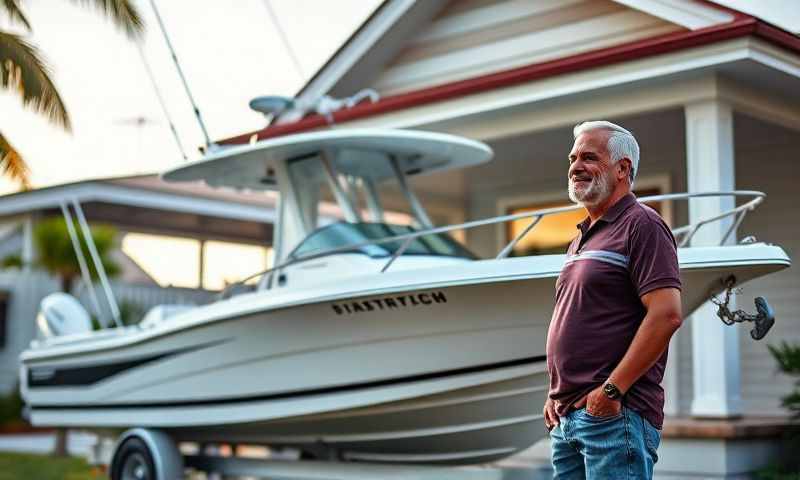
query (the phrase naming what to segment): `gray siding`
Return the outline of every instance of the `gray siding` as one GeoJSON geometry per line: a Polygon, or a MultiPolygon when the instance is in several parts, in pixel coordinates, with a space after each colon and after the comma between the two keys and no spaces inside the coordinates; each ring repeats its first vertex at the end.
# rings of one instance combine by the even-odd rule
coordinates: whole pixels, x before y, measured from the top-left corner
{"type": "Polygon", "coordinates": [[[6,344],[0,348],[0,392],[4,393],[10,391],[16,384],[18,372],[18,356],[35,336],[35,314],[41,301],[46,295],[59,289],[59,285],[57,281],[45,274],[38,272],[22,272],[15,270],[1,270],[0,275],[0,289],[9,293],[9,302],[6,313],[6,344]]]}
{"type": "MultiPolygon", "coordinates": [[[[800,257],[800,227],[798,209],[797,153],[800,148],[800,137],[797,133],[761,123],[738,115],[735,119],[735,133],[742,141],[737,141],[736,158],[737,188],[760,190],[768,194],[766,201],[747,217],[738,232],[740,239],[747,235],[755,235],[758,240],[781,245],[796,263],[800,257]]],[[[753,297],[764,295],[776,311],[776,325],[764,340],[755,343],[749,336],[749,327],[741,327],[740,345],[742,360],[742,395],[745,414],[763,415],[784,414],[785,410],[780,407],[780,399],[792,390],[792,379],[778,372],[775,361],[767,349],[767,345],[783,342],[800,343],[800,269],[797,264],[787,270],[747,284],[738,299],[738,308],[753,312],[753,297]]]]}

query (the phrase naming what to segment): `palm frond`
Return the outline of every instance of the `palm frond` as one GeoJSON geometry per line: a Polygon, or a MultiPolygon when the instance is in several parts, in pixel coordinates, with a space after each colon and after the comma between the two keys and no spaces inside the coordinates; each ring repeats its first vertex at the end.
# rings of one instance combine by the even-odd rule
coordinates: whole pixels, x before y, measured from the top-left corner
{"type": "Polygon", "coordinates": [[[93,5],[112,21],[115,25],[126,33],[130,38],[135,39],[140,38],[144,30],[144,23],[140,14],[137,9],[130,0],[72,0],[76,3],[87,5],[93,5]]]}
{"type": "MultiPolygon", "coordinates": [[[[66,221],[58,216],[38,221],[33,234],[38,256],[37,261],[39,266],[52,273],[64,277],[76,277],[81,275],[80,268],[68,231],[66,221]]],[[[100,225],[91,225],[90,230],[92,239],[101,261],[109,277],[114,277],[120,272],[121,268],[110,256],[115,246],[116,231],[113,227],[100,225]]],[[[84,253],[88,251],[85,237],[80,236],[80,247],[84,253]]],[[[90,274],[92,279],[97,279],[98,275],[95,266],[90,263],[90,274]]],[[[74,228],[80,228],[76,224],[74,228]]]]}
{"type": "Polygon", "coordinates": [[[1,0],[0,5],[7,13],[11,20],[17,22],[21,24],[29,31],[31,30],[31,26],[29,22],[25,16],[19,4],[18,0],[1,0]]]}
{"type": "MultiPolygon", "coordinates": [[[[794,345],[784,341],[779,345],[768,345],[767,347],[778,363],[781,371],[789,375],[800,376],[800,345],[794,345]]],[[[800,403],[800,393],[798,393],[798,400],[800,403]]]]}
{"type": "Polygon", "coordinates": [[[20,154],[0,132],[0,172],[8,176],[13,180],[19,182],[25,191],[31,188],[29,168],[20,154]]]}
{"type": "Polygon", "coordinates": [[[50,76],[49,70],[36,48],[17,35],[0,31],[0,88],[4,88],[14,91],[22,97],[23,105],[46,117],[51,122],[67,130],[71,128],[69,116],[65,106],[50,76]]]}

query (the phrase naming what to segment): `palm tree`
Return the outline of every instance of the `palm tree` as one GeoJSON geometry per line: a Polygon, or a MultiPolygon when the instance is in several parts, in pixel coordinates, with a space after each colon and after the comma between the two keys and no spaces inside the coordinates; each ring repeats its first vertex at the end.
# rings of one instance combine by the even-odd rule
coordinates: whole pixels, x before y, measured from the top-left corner
{"type": "MultiPolygon", "coordinates": [[[[55,125],[70,132],[71,124],[68,112],[50,76],[49,69],[37,48],[20,35],[0,30],[0,89],[8,90],[19,95],[24,106],[43,116],[55,125]]],[[[92,4],[111,20],[132,39],[140,37],[144,29],[144,25],[140,15],[130,0],[82,0],[76,3],[92,4]]],[[[20,183],[24,190],[31,187],[29,168],[21,155],[0,130],[0,174],[8,175],[12,180],[20,183]]],[[[0,14],[5,14],[11,21],[30,33],[32,28],[21,7],[21,0],[0,0],[0,14]]]]}
{"type": "MultiPolygon", "coordinates": [[[[38,222],[34,230],[34,241],[37,253],[36,265],[58,278],[61,284],[61,290],[67,293],[72,293],[75,280],[81,277],[80,268],[69,234],[66,221],[58,216],[38,222]]],[[[90,230],[92,239],[101,262],[108,277],[115,277],[120,271],[120,267],[109,256],[115,245],[116,230],[108,226],[92,226],[90,230]]],[[[92,280],[98,280],[98,274],[93,262],[86,262],[92,280]]],[[[79,243],[84,254],[89,251],[84,236],[79,236],[79,243]]],[[[73,229],[78,230],[78,226],[74,225],[73,229]]]]}

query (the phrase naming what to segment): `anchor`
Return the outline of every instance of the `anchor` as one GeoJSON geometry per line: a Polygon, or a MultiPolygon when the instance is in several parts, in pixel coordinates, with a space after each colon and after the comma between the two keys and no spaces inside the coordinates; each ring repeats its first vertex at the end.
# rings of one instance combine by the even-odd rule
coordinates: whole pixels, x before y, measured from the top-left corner
{"type": "MultiPolygon", "coordinates": [[[[736,281],[735,276],[729,276],[723,283],[725,290],[725,296],[724,300],[720,300],[717,296],[712,294],[710,298],[711,302],[718,306],[717,315],[724,324],[728,325],[732,325],[736,323],[751,322],[755,324],[754,328],[750,331],[750,336],[755,340],[760,340],[765,337],[775,322],[774,310],[772,308],[764,297],[756,297],[754,301],[757,314],[749,314],[742,310],[731,311],[729,305],[736,281]]],[[[741,289],[737,289],[734,293],[740,293],[741,289]]]]}

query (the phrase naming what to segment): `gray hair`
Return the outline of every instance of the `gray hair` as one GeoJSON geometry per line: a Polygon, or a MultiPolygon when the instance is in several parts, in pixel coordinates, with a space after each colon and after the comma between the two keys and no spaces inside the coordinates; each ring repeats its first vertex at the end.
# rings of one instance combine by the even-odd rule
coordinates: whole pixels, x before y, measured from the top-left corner
{"type": "Polygon", "coordinates": [[[632,187],[635,177],[638,172],[640,149],[638,144],[632,133],[624,128],[608,121],[587,121],[579,124],[574,127],[573,131],[574,139],[583,133],[596,130],[601,130],[609,132],[609,136],[607,146],[612,162],[616,163],[623,158],[627,158],[631,160],[632,167],[629,178],[632,187]]]}

